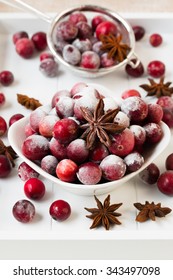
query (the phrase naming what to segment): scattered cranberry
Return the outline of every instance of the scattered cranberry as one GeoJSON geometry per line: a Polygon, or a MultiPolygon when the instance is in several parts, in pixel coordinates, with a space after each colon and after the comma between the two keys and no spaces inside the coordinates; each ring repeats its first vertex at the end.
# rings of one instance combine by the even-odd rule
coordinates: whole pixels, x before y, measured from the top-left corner
{"type": "Polygon", "coordinates": [[[63,49],[62,55],[63,55],[64,60],[70,64],[75,65],[79,64],[79,63],[81,59],[81,54],[77,47],[74,46],[70,44],[66,45],[63,49]]]}
{"type": "Polygon", "coordinates": [[[18,31],[20,32],[16,32],[15,35],[14,33],[12,39],[14,44],[16,44],[17,41],[22,38],[29,38],[28,33],[25,31],[18,31]]]}
{"type": "Polygon", "coordinates": [[[32,40],[28,38],[22,38],[17,41],[15,47],[16,45],[16,52],[22,57],[26,59],[31,58],[33,56],[35,49],[35,48],[34,44],[32,40]]]}
{"type": "Polygon", "coordinates": [[[27,163],[23,162],[19,165],[18,170],[18,174],[19,178],[23,181],[26,181],[31,178],[37,178],[39,175],[38,171],[37,173],[32,167],[30,167],[27,163]]]}
{"type": "Polygon", "coordinates": [[[0,82],[3,86],[7,86],[11,85],[14,80],[14,77],[11,71],[5,70],[1,72],[0,73],[0,82]]]}
{"type": "Polygon", "coordinates": [[[41,161],[41,168],[48,173],[52,175],[55,175],[56,173],[56,169],[58,162],[57,158],[55,156],[51,155],[48,155],[44,157],[41,161]]]}
{"type": "Polygon", "coordinates": [[[98,54],[92,51],[87,51],[82,54],[81,59],[80,66],[86,69],[98,69],[100,66],[100,58],[98,54]]]}
{"type": "Polygon", "coordinates": [[[63,200],[57,200],[55,201],[51,204],[51,205],[49,209],[49,212],[52,218],[57,221],[64,221],[69,218],[69,217],[71,214],[71,209],[70,204],[63,200]]]}
{"type": "Polygon", "coordinates": [[[164,172],[159,176],[157,183],[158,189],[163,193],[167,195],[172,196],[173,194],[173,172],[172,170],[168,170],[164,172]]]}
{"type": "Polygon", "coordinates": [[[147,69],[148,74],[153,77],[155,78],[159,78],[163,76],[165,73],[165,64],[162,62],[158,60],[153,60],[155,61],[152,61],[148,64],[147,69]]]}
{"type": "Polygon", "coordinates": [[[46,49],[47,45],[47,41],[46,34],[45,32],[38,32],[34,34],[33,35],[31,39],[33,42],[35,47],[38,51],[42,51],[46,49]]]}
{"type": "Polygon", "coordinates": [[[78,168],[77,164],[73,161],[69,159],[64,159],[60,161],[57,166],[56,171],[57,177],[61,180],[67,182],[74,182],[76,179],[76,174],[78,170],[78,168]]]}
{"type": "Polygon", "coordinates": [[[42,60],[40,63],[39,69],[41,72],[42,73],[46,76],[49,77],[53,77],[57,76],[58,70],[58,65],[56,61],[51,58],[47,58],[47,59],[42,60]]]}
{"type": "Polygon", "coordinates": [[[24,117],[24,115],[19,113],[14,115],[9,119],[9,126],[10,126],[17,121],[24,117]]]}
{"type": "MultiPolygon", "coordinates": [[[[142,63],[140,62],[138,66],[137,67],[133,67],[129,64],[126,65],[125,70],[128,75],[136,78],[141,77],[144,73],[144,68],[142,63]]],[[[136,59],[132,59],[131,61],[135,64],[136,63],[136,59]]]]}
{"type": "Polygon", "coordinates": [[[78,33],[78,29],[76,25],[71,21],[64,21],[60,23],[59,23],[56,28],[56,34],[57,40],[61,40],[70,41],[76,38],[76,37],[78,33]]]}
{"type": "Polygon", "coordinates": [[[107,20],[106,19],[104,16],[100,15],[96,15],[95,18],[94,16],[91,22],[92,28],[94,32],[96,28],[100,23],[101,23],[107,20]]]}
{"type": "Polygon", "coordinates": [[[154,47],[157,47],[161,45],[162,43],[162,36],[159,34],[155,33],[151,35],[150,34],[149,40],[150,44],[154,47]]]}
{"type": "Polygon", "coordinates": [[[20,222],[24,223],[28,223],[29,222],[34,218],[35,214],[35,207],[30,201],[23,199],[24,200],[20,200],[15,203],[12,209],[13,216],[20,222]]]}
{"type": "Polygon", "coordinates": [[[82,164],[79,167],[77,174],[77,176],[79,180],[82,184],[89,185],[94,185],[99,183],[101,179],[102,175],[102,171],[98,164],[97,164],[93,162],[86,162],[82,164]]]}
{"type": "Polygon", "coordinates": [[[78,124],[73,120],[68,118],[64,118],[56,122],[55,127],[54,125],[53,135],[59,142],[63,144],[67,144],[76,138],[78,134],[78,124]]]}
{"type": "Polygon", "coordinates": [[[115,35],[116,35],[117,31],[117,27],[116,24],[110,21],[105,21],[101,22],[101,23],[97,25],[96,29],[95,33],[96,31],[96,35],[97,39],[100,39],[100,35],[107,35],[111,33],[115,35]]]}
{"type": "Polygon", "coordinates": [[[156,183],[160,175],[160,171],[157,165],[153,163],[152,163],[148,165],[144,170],[139,173],[139,177],[146,183],[151,185],[156,183]]]}
{"type": "Polygon", "coordinates": [[[45,194],[45,186],[44,184],[40,179],[36,178],[31,178],[27,180],[24,185],[24,192],[26,196],[30,199],[36,200],[40,200],[45,194]]]}
{"type": "Polygon", "coordinates": [[[70,14],[69,19],[69,21],[74,22],[72,23],[77,24],[79,22],[87,22],[87,19],[84,13],[80,12],[77,12],[70,14]]]}
{"type": "Polygon", "coordinates": [[[4,118],[0,116],[0,136],[3,136],[7,131],[7,124],[4,118]]]}
{"type": "Polygon", "coordinates": [[[0,93],[0,106],[4,105],[6,98],[5,100],[5,95],[2,93],[0,93]]]}
{"type": "Polygon", "coordinates": [[[125,99],[132,96],[136,96],[141,97],[140,93],[138,93],[140,92],[134,89],[129,89],[131,90],[127,90],[123,92],[121,96],[123,100],[124,99],[125,99]]]}
{"type": "Polygon", "coordinates": [[[173,170],[173,153],[172,153],[168,155],[165,162],[165,166],[167,170],[173,170]]]}
{"type": "Polygon", "coordinates": [[[114,155],[109,155],[103,159],[100,164],[100,165],[102,172],[103,178],[104,178],[109,181],[112,181],[117,180],[123,177],[126,171],[126,165],[121,157],[114,155]]]}
{"type": "Polygon", "coordinates": [[[137,26],[133,26],[132,28],[134,33],[135,39],[137,41],[141,40],[144,36],[145,34],[145,29],[141,26],[135,25],[137,26]]]}
{"type": "Polygon", "coordinates": [[[43,61],[45,59],[53,59],[54,61],[54,57],[51,53],[47,52],[43,52],[42,54],[41,52],[39,59],[40,57],[40,61],[43,61]]]}
{"type": "Polygon", "coordinates": [[[0,178],[4,178],[8,176],[9,175],[11,171],[11,167],[10,163],[8,159],[5,155],[0,155],[0,178]]]}

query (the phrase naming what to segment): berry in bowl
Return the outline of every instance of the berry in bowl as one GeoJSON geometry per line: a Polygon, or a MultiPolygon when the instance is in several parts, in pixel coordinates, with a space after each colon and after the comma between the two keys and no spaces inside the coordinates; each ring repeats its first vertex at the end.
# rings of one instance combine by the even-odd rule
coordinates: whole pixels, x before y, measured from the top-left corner
{"type": "Polygon", "coordinates": [[[57,187],[63,188],[68,191],[80,195],[90,195],[107,193],[115,189],[131,179],[145,168],[165,149],[169,142],[170,138],[170,129],[161,121],[162,116],[152,119],[151,107],[140,96],[131,96],[125,99],[113,99],[113,93],[106,88],[97,84],[87,84],[82,82],[76,84],[69,90],[60,90],[53,97],[49,105],[41,106],[36,109],[27,117],[23,118],[12,125],[9,130],[9,140],[11,145],[18,155],[31,167],[37,172],[46,178],[57,184],[57,187]]]}

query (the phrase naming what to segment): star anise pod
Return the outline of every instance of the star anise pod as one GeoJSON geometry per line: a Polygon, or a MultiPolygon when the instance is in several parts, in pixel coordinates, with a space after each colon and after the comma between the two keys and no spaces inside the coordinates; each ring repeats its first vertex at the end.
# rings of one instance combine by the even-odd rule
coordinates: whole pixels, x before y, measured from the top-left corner
{"type": "Polygon", "coordinates": [[[85,216],[88,218],[93,219],[93,222],[90,228],[91,229],[95,228],[101,225],[104,226],[105,229],[108,230],[110,229],[110,224],[115,224],[119,225],[122,223],[115,217],[121,216],[121,214],[116,212],[115,212],[122,204],[122,203],[110,205],[110,195],[108,195],[103,204],[101,203],[99,199],[95,196],[94,197],[96,201],[97,205],[98,208],[86,208],[85,206],[85,210],[86,210],[92,214],[85,216]]]}
{"type": "Polygon", "coordinates": [[[154,202],[148,203],[150,202],[146,201],[145,204],[138,203],[134,203],[134,206],[140,211],[136,218],[136,221],[140,222],[144,222],[150,219],[153,221],[155,221],[155,217],[164,217],[172,211],[170,208],[166,207],[161,207],[161,203],[159,203],[155,204],[154,202]]]}
{"type": "Polygon", "coordinates": [[[150,84],[143,84],[139,86],[144,89],[147,93],[147,96],[155,96],[159,98],[159,97],[164,96],[171,96],[173,93],[173,87],[170,87],[171,83],[172,82],[168,82],[164,83],[164,77],[162,77],[158,83],[156,82],[152,79],[148,79],[150,84]]]}
{"type": "Polygon", "coordinates": [[[107,35],[100,35],[100,38],[99,38],[102,43],[101,50],[106,51],[108,54],[108,58],[114,58],[112,59],[118,62],[122,62],[127,56],[131,48],[126,44],[122,42],[122,36],[121,34],[116,36],[111,33],[107,35]]]}
{"type": "Polygon", "coordinates": [[[108,147],[111,145],[111,138],[109,134],[107,133],[118,133],[122,132],[125,128],[125,127],[114,122],[114,119],[117,114],[119,110],[120,109],[115,109],[107,111],[109,112],[104,113],[104,103],[102,98],[100,98],[98,103],[93,113],[86,107],[81,107],[81,110],[83,117],[87,122],[87,123],[81,125],[80,128],[85,130],[83,134],[81,136],[82,140],[86,138],[87,148],[89,149],[93,149],[97,139],[99,139],[101,143],[108,147]]]}
{"type": "Polygon", "coordinates": [[[42,105],[37,99],[26,96],[28,95],[17,94],[17,99],[18,103],[22,105],[28,109],[34,110],[42,105]]]}
{"type": "Polygon", "coordinates": [[[4,155],[8,158],[12,165],[13,168],[15,165],[14,161],[17,157],[18,159],[18,156],[15,152],[11,146],[6,146],[0,138],[0,155],[4,155]]]}

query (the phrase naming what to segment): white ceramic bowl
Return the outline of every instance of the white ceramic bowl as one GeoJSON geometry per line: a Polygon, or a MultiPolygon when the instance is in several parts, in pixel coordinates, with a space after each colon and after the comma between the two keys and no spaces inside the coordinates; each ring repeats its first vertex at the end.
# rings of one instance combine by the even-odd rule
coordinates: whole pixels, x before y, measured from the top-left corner
{"type": "MultiPolygon", "coordinates": [[[[154,148],[147,150],[144,155],[145,161],[141,168],[137,171],[124,176],[123,178],[118,180],[95,185],[87,185],[71,183],[64,182],[53,176],[47,173],[34,163],[28,159],[22,154],[21,147],[23,142],[25,138],[24,129],[25,125],[29,122],[29,117],[24,117],[12,125],[9,130],[8,136],[10,144],[19,156],[24,161],[34,169],[41,175],[49,180],[53,182],[58,186],[65,189],[70,192],[80,195],[90,195],[97,194],[95,195],[107,193],[113,190],[122,185],[126,182],[131,179],[144,169],[160,155],[169,143],[171,134],[170,130],[166,124],[162,122],[161,125],[163,132],[163,136],[160,142],[155,145],[154,148]]],[[[101,93],[106,96],[111,96],[111,92],[104,87],[96,84],[88,84],[91,85],[101,93]]]]}

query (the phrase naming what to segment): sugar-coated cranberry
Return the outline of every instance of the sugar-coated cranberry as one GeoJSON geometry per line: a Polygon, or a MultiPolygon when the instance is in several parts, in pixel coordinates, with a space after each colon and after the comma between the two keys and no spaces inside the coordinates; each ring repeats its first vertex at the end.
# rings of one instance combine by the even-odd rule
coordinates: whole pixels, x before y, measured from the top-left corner
{"type": "Polygon", "coordinates": [[[138,125],[133,124],[135,125],[130,125],[130,127],[129,127],[132,132],[133,132],[135,139],[135,146],[138,146],[144,144],[144,143],[146,139],[146,134],[145,130],[142,126],[138,125]]]}
{"type": "Polygon", "coordinates": [[[33,56],[35,49],[34,43],[33,43],[31,39],[27,38],[22,38],[18,40],[17,41],[15,47],[16,48],[16,52],[22,57],[26,59],[31,58],[33,56]]]}
{"type": "Polygon", "coordinates": [[[36,200],[40,200],[45,194],[45,189],[46,191],[44,183],[39,179],[37,178],[31,178],[27,180],[24,185],[24,192],[26,196],[30,199],[36,200]]]}
{"type": "Polygon", "coordinates": [[[66,221],[64,220],[68,219],[71,214],[71,208],[68,202],[67,202],[63,200],[57,200],[53,202],[50,207],[49,210],[50,215],[54,220],[58,221],[62,222],[60,221],[66,221]]]}
{"type": "Polygon", "coordinates": [[[57,139],[60,143],[65,144],[67,144],[76,138],[77,138],[78,132],[78,124],[73,120],[68,118],[64,118],[56,122],[56,123],[53,130],[53,137],[57,139]]]}
{"type": "Polygon", "coordinates": [[[79,22],[87,22],[87,18],[84,13],[80,12],[77,12],[70,14],[69,19],[69,21],[74,22],[72,23],[77,24],[79,22]]]}
{"type": "Polygon", "coordinates": [[[58,101],[56,103],[55,107],[57,114],[60,118],[66,118],[72,116],[73,116],[74,106],[74,99],[70,98],[72,97],[65,96],[61,96],[63,97],[60,97],[58,101]]]}
{"type": "Polygon", "coordinates": [[[173,108],[172,110],[167,108],[163,108],[163,116],[162,121],[166,123],[167,124],[169,128],[173,128],[173,108]]]}
{"type": "MultiPolygon", "coordinates": [[[[141,77],[144,73],[144,67],[142,63],[143,62],[140,62],[137,67],[133,67],[129,64],[126,65],[125,70],[128,75],[136,78],[141,77]]],[[[136,63],[136,59],[132,59],[131,61],[135,64],[136,63]]]]}
{"type": "Polygon", "coordinates": [[[165,162],[165,166],[167,170],[173,170],[173,153],[172,153],[168,155],[165,162]]]}
{"type": "Polygon", "coordinates": [[[50,58],[46,58],[40,62],[39,69],[41,72],[42,73],[46,76],[49,77],[53,77],[57,76],[58,70],[58,65],[56,61],[54,59],[50,58]]]}
{"type": "Polygon", "coordinates": [[[8,176],[9,175],[11,171],[11,167],[10,163],[8,159],[5,155],[0,155],[0,178],[4,178],[8,176]]]}
{"type": "Polygon", "coordinates": [[[88,51],[92,49],[92,45],[91,41],[87,38],[82,39],[78,38],[76,38],[73,42],[72,44],[82,53],[86,51],[88,51]]]}
{"type": "Polygon", "coordinates": [[[97,164],[93,162],[86,162],[80,165],[78,170],[77,175],[78,178],[81,183],[87,185],[94,185],[100,182],[102,175],[102,171],[98,164],[97,164]]]}
{"type": "Polygon", "coordinates": [[[76,25],[78,29],[78,38],[83,39],[90,38],[92,35],[92,29],[90,25],[86,22],[82,21],[84,22],[81,21],[76,24],[76,25]]]}
{"type": "Polygon", "coordinates": [[[129,154],[124,158],[125,165],[126,163],[127,171],[131,173],[132,172],[134,172],[140,169],[142,166],[144,162],[144,158],[143,157],[140,153],[136,152],[133,152],[129,154]]]}
{"type": "Polygon", "coordinates": [[[63,49],[62,55],[64,60],[70,64],[75,65],[79,64],[79,63],[81,59],[81,54],[77,47],[73,46],[75,45],[67,44],[69,45],[66,45],[63,49]]]}
{"type": "Polygon", "coordinates": [[[115,35],[117,32],[117,28],[116,24],[110,21],[105,21],[101,22],[101,23],[97,25],[96,30],[95,29],[97,39],[100,39],[100,35],[107,35],[111,33],[115,35]]]}
{"type": "Polygon", "coordinates": [[[104,16],[100,15],[97,15],[93,17],[91,23],[91,25],[94,32],[96,28],[100,23],[101,23],[107,20],[106,19],[104,16]]]}
{"type": "Polygon", "coordinates": [[[121,125],[125,127],[129,127],[130,123],[130,119],[129,118],[126,114],[121,111],[119,111],[116,116],[115,115],[114,122],[115,122],[119,125],[121,125]]]}
{"type": "Polygon", "coordinates": [[[70,97],[71,95],[69,91],[67,90],[60,90],[56,92],[53,96],[51,102],[52,108],[55,107],[56,103],[58,102],[61,97],[66,96],[70,97]]]}
{"type": "Polygon", "coordinates": [[[47,40],[46,33],[44,32],[36,32],[36,33],[32,35],[31,39],[33,42],[35,47],[38,51],[42,51],[46,49],[47,45],[47,40]]]}
{"type": "Polygon", "coordinates": [[[0,106],[4,105],[6,100],[5,95],[2,93],[0,93],[0,106]]]}
{"type": "Polygon", "coordinates": [[[77,24],[75,24],[71,21],[62,21],[64,22],[60,22],[56,27],[56,34],[57,40],[61,40],[70,41],[76,38],[76,37],[78,33],[78,29],[76,25],[77,24]]]}
{"type": "Polygon", "coordinates": [[[19,165],[18,170],[18,174],[19,178],[23,181],[26,181],[31,178],[37,178],[39,175],[40,174],[36,171],[25,162],[23,162],[19,165]]]}
{"type": "Polygon", "coordinates": [[[46,115],[39,124],[39,133],[43,136],[48,137],[52,137],[53,133],[54,126],[55,124],[59,119],[59,117],[54,115],[49,115],[51,114],[47,115],[46,115]]]}
{"type": "Polygon", "coordinates": [[[134,26],[132,26],[133,32],[134,32],[135,40],[137,41],[141,40],[144,36],[145,34],[145,30],[142,26],[136,25],[134,26]]]}
{"type": "Polygon", "coordinates": [[[17,41],[22,38],[29,38],[28,33],[25,31],[21,31],[14,33],[12,37],[13,42],[15,45],[17,41]]]}
{"type": "Polygon", "coordinates": [[[160,171],[158,167],[155,163],[152,163],[148,165],[144,170],[139,173],[139,176],[142,180],[143,181],[148,184],[151,185],[156,183],[160,175],[160,171]]]}
{"type": "Polygon", "coordinates": [[[127,90],[123,92],[121,96],[123,100],[124,99],[125,99],[132,96],[136,96],[141,97],[141,94],[139,93],[140,92],[134,89],[129,89],[131,90],[127,90]]]}
{"type": "Polygon", "coordinates": [[[51,59],[55,60],[54,59],[54,57],[51,53],[47,52],[42,52],[44,53],[41,53],[39,57],[40,58],[40,62],[41,61],[48,58],[51,59]]]}
{"type": "Polygon", "coordinates": [[[12,72],[7,70],[3,70],[5,71],[0,72],[0,83],[4,86],[8,86],[12,84],[14,80],[14,76],[12,72]]]}
{"type": "Polygon", "coordinates": [[[41,168],[48,173],[52,175],[55,175],[56,173],[56,169],[58,162],[57,158],[55,156],[51,155],[48,155],[44,157],[41,161],[41,168]]]}
{"type": "Polygon", "coordinates": [[[32,128],[30,124],[31,123],[29,123],[25,125],[24,130],[25,136],[27,137],[33,134],[37,134],[36,133],[32,128]]]}
{"type": "Polygon", "coordinates": [[[35,206],[29,201],[25,199],[21,200],[20,200],[15,203],[12,209],[12,211],[14,218],[20,222],[24,223],[28,223],[28,222],[32,221],[35,215],[35,206]]]}
{"type": "Polygon", "coordinates": [[[98,54],[92,51],[87,51],[83,53],[82,54],[80,64],[80,66],[86,69],[98,69],[100,66],[100,58],[98,54]]]}
{"type": "Polygon", "coordinates": [[[163,132],[160,125],[155,123],[148,123],[142,127],[145,129],[146,133],[146,141],[149,143],[158,143],[161,139],[163,135],[163,132]]]}
{"type": "Polygon", "coordinates": [[[52,137],[49,143],[49,147],[52,155],[53,155],[59,160],[61,160],[67,157],[67,147],[59,142],[58,140],[53,137],[52,137]]]}
{"type": "Polygon", "coordinates": [[[113,58],[108,58],[108,54],[107,53],[103,53],[100,58],[101,67],[110,67],[116,64],[115,63],[115,62],[113,58]]]}
{"type": "Polygon", "coordinates": [[[92,50],[98,54],[100,57],[104,52],[101,47],[103,46],[101,45],[103,45],[101,41],[96,41],[92,46],[92,50]]]}
{"type": "Polygon", "coordinates": [[[69,145],[67,147],[67,154],[68,158],[72,160],[78,164],[80,164],[84,162],[88,158],[89,152],[89,151],[86,146],[86,141],[82,139],[76,139],[72,141],[71,141],[69,145]]]}
{"type": "Polygon", "coordinates": [[[121,109],[130,119],[130,120],[135,122],[135,123],[139,122],[143,120],[147,117],[148,111],[148,106],[146,102],[141,98],[137,96],[134,96],[124,99],[121,105],[121,109]]]}
{"type": "Polygon", "coordinates": [[[153,77],[155,78],[159,78],[163,76],[165,74],[165,70],[166,68],[164,63],[158,60],[153,60],[155,61],[152,61],[148,64],[147,69],[148,74],[153,77]]]}
{"type": "Polygon", "coordinates": [[[105,157],[109,155],[109,152],[107,148],[104,144],[100,143],[98,143],[94,149],[90,151],[89,156],[90,160],[96,163],[100,163],[105,157]]]}
{"type": "Polygon", "coordinates": [[[56,174],[59,179],[66,182],[74,182],[76,179],[76,174],[78,170],[78,165],[73,161],[69,159],[62,159],[57,165],[56,170],[56,174]]]}
{"type": "Polygon", "coordinates": [[[0,136],[3,136],[7,131],[7,124],[4,118],[0,116],[0,136]]]}
{"type": "Polygon", "coordinates": [[[160,191],[165,194],[171,196],[173,195],[173,170],[168,170],[164,172],[159,176],[159,177],[157,181],[157,186],[160,191]]]}
{"type": "Polygon", "coordinates": [[[163,116],[163,110],[161,106],[159,104],[151,103],[152,104],[148,104],[148,110],[147,121],[149,122],[153,122],[158,123],[162,120],[163,116]]]}
{"type": "Polygon", "coordinates": [[[71,89],[70,92],[72,97],[74,97],[74,95],[80,92],[83,88],[87,87],[87,84],[84,82],[77,82],[79,83],[75,83],[71,89]]]}
{"type": "Polygon", "coordinates": [[[161,45],[162,44],[162,40],[163,40],[161,35],[157,33],[153,33],[155,34],[150,35],[149,40],[150,44],[154,47],[157,47],[161,45]]]}
{"type": "Polygon", "coordinates": [[[112,181],[120,179],[125,175],[126,169],[126,165],[121,157],[114,155],[109,155],[103,159],[100,164],[101,170],[102,170],[102,174],[103,178],[104,178],[109,181],[112,181]]]}
{"type": "Polygon", "coordinates": [[[39,132],[39,124],[42,120],[47,114],[46,112],[39,107],[38,108],[31,112],[29,119],[30,119],[30,125],[32,129],[36,132],[39,132]]]}
{"type": "Polygon", "coordinates": [[[19,113],[15,114],[14,115],[10,117],[9,122],[9,126],[10,126],[17,121],[24,117],[24,115],[19,113]]]}

